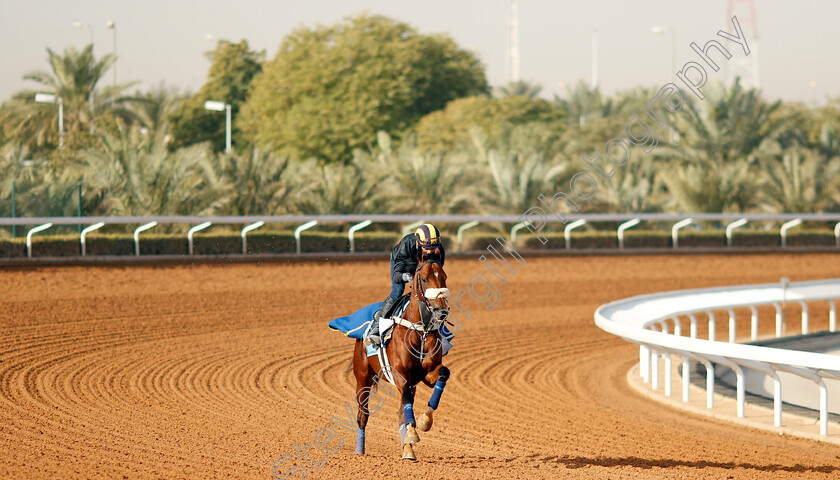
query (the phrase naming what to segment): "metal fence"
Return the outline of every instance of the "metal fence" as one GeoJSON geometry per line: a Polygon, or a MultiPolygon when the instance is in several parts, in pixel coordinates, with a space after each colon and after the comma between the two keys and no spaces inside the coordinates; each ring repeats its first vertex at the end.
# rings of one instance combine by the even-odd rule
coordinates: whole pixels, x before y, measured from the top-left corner
{"type": "Polygon", "coordinates": [[[630,298],[603,305],[595,312],[595,324],[603,330],[640,345],[640,372],[644,381],[658,390],[660,358],[664,359],[664,389],[667,396],[671,396],[672,355],[682,360],[682,401],[689,402],[690,360],[702,363],[706,370],[706,408],[714,407],[715,364],[723,365],[735,371],[737,382],[737,417],[744,418],[744,369],[754,370],[772,377],[774,385],[774,426],[782,426],[782,385],[779,373],[785,372],[813,381],[815,385],[814,395],[819,395],[820,415],[820,435],[827,435],[828,415],[828,392],[825,379],[840,379],[840,356],[735,343],[736,317],[734,308],[750,309],[750,341],[757,338],[759,315],[756,306],[771,305],[775,308],[775,337],[784,336],[784,303],[798,303],[801,307],[801,334],[809,334],[810,324],[809,303],[829,302],[829,330],[835,332],[837,327],[837,302],[840,298],[840,279],[820,281],[727,287],[669,292],[630,298]],[[726,342],[715,339],[716,319],[725,312],[730,331],[726,342]],[[708,319],[709,340],[697,338],[697,315],[703,313],[708,319]],[[684,321],[689,327],[687,335],[683,328],[684,321]]]}
{"type": "Polygon", "coordinates": [[[401,224],[405,233],[425,222],[460,224],[456,232],[458,251],[462,246],[464,231],[483,223],[511,224],[510,241],[514,246],[519,233],[525,229],[536,234],[549,224],[564,224],[565,248],[571,249],[571,232],[584,224],[612,223],[621,222],[616,231],[618,249],[623,249],[625,232],[643,222],[671,222],[670,226],[673,248],[679,248],[679,231],[696,222],[707,221],[720,222],[725,225],[727,244],[731,247],[733,231],[752,222],[782,222],[779,232],[781,244],[785,248],[789,230],[799,225],[804,221],[828,223],[833,229],[836,247],[840,248],[840,214],[741,214],[698,213],[692,214],[650,213],[646,214],[572,214],[560,216],[531,215],[321,215],[229,216],[206,217],[202,216],[94,217],[56,217],[0,218],[0,226],[17,226],[36,225],[27,232],[27,254],[31,257],[31,236],[59,225],[90,225],[80,231],[81,255],[85,255],[85,236],[107,224],[138,225],[134,231],[135,251],[139,257],[140,233],[162,224],[195,225],[188,230],[189,253],[193,254],[193,234],[212,225],[242,225],[241,233],[243,254],[247,254],[247,234],[267,224],[296,224],[295,232],[296,250],[300,254],[301,233],[315,225],[332,223],[353,224],[347,232],[351,253],[355,251],[355,233],[372,224],[401,224]]]}

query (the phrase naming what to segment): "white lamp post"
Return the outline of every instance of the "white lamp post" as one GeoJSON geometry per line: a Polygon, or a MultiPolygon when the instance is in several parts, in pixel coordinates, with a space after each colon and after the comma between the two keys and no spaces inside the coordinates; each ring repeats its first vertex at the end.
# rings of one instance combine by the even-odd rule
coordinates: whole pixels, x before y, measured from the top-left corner
{"type": "Polygon", "coordinates": [[[204,109],[215,111],[226,111],[226,146],[225,153],[231,153],[231,105],[218,101],[206,101],[204,105],[204,109]]]}
{"type": "Polygon", "coordinates": [[[597,89],[599,85],[598,56],[598,33],[597,29],[593,28],[592,33],[592,90],[597,89]]]}
{"type": "Polygon", "coordinates": [[[113,34],[112,49],[112,54],[114,57],[114,62],[112,66],[113,82],[113,86],[115,87],[117,83],[117,34],[116,23],[112,20],[107,20],[106,27],[111,30],[113,34]]]}
{"type": "Polygon", "coordinates": [[[63,148],[63,98],[54,94],[44,93],[37,93],[34,100],[38,103],[58,103],[58,119],[59,141],[59,148],[63,148]]]}
{"type": "MultiPolygon", "coordinates": [[[[671,55],[669,81],[676,73],[676,34],[675,29],[669,27],[657,26],[653,26],[651,30],[653,34],[663,34],[667,33],[670,35],[671,45],[671,55]]],[[[677,135],[672,125],[669,130],[672,143],[677,143],[677,135]]]]}
{"type": "Polygon", "coordinates": [[[676,35],[675,30],[672,28],[660,26],[653,26],[651,30],[653,34],[663,34],[667,33],[670,35],[671,43],[671,53],[670,76],[673,76],[675,74],[676,64],[676,45],[675,41],[676,35]]]}

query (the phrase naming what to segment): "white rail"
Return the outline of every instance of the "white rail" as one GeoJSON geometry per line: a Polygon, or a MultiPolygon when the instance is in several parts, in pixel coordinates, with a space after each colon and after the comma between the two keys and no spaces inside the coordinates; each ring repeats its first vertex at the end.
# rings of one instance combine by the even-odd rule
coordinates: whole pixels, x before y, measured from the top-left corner
{"type": "MultiPolygon", "coordinates": [[[[658,388],[658,358],[663,355],[675,355],[682,359],[683,401],[688,403],[689,360],[699,361],[706,366],[707,407],[713,407],[714,377],[714,363],[732,367],[738,379],[737,398],[737,415],[743,418],[744,408],[743,368],[752,369],[769,375],[774,380],[774,426],[782,426],[782,385],[778,372],[790,373],[817,383],[820,400],[820,433],[827,436],[827,390],[823,379],[840,379],[840,356],[734,343],[735,308],[749,308],[751,313],[751,337],[755,339],[758,319],[756,306],[773,305],[776,309],[776,336],[784,336],[784,316],[780,304],[794,302],[807,307],[802,310],[802,330],[807,332],[809,316],[806,302],[829,302],[831,332],[836,328],[836,312],[835,301],[840,298],[840,279],[783,284],[769,284],[677,291],[634,297],[613,302],[599,307],[595,314],[595,325],[606,331],[640,345],[640,368],[643,379],[658,388]],[[697,338],[697,312],[708,314],[710,323],[714,321],[714,311],[725,311],[729,313],[729,342],[724,342],[697,338]],[[691,328],[689,336],[681,336],[680,316],[689,317],[691,328]],[[674,334],[669,334],[667,328],[669,320],[675,323],[674,334]]],[[[666,367],[666,385],[670,385],[671,370],[666,367]]],[[[714,338],[714,326],[710,325],[710,338],[714,338]]]]}
{"type": "MultiPolygon", "coordinates": [[[[705,221],[720,222],[727,225],[725,231],[728,246],[732,246],[733,230],[749,222],[784,222],[779,232],[781,247],[787,246],[787,230],[803,222],[829,222],[834,225],[835,246],[840,249],[840,213],[822,214],[729,214],[707,213],[684,214],[652,213],[648,214],[569,214],[562,218],[558,216],[546,216],[535,221],[534,215],[401,215],[308,215],[220,216],[215,217],[193,216],[105,217],[0,217],[0,226],[34,225],[38,226],[48,224],[55,226],[89,224],[118,225],[133,224],[143,226],[151,224],[202,224],[227,225],[236,224],[247,225],[243,235],[252,230],[251,225],[280,224],[296,224],[301,226],[296,230],[296,251],[300,253],[300,232],[317,224],[332,223],[354,224],[348,235],[349,242],[355,247],[353,234],[358,230],[373,223],[402,224],[404,235],[425,222],[462,224],[458,229],[458,246],[462,245],[464,231],[479,224],[511,224],[510,238],[514,245],[519,231],[527,228],[531,234],[537,235],[544,225],[562,223],[566,249],[571,249],[571,230],[586,223],[605,223],[622,222],[616,231],[620,250],[624,245],[624,231],[642,222],[670,222],[673,248],[679,247],[679,230],[694,222],[705,221]]],[[[247,253],[247,239],[243,236],[243,254],[247,253]]],[[[84,238],[80,235],[80,243],[84,243],[84,238]]],[[[135,248],[139,242],[135,237],[135,248]]],[[[40,230],[33,229],[33,234],[40,230]]]]}

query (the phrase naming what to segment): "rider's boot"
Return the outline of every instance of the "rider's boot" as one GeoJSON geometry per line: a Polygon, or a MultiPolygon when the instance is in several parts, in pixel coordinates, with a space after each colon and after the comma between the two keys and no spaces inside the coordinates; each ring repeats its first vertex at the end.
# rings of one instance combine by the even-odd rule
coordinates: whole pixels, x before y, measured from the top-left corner
{"type": "Polygon", "coordinates": [[[382,341],[379,329],[379,321],[382,315],[389,311],[396,301],[396,300],[389,296],[383,302],[379,310],[374,314],[371,328],[365,342],[372,344],[379,345],[382,341]]]}

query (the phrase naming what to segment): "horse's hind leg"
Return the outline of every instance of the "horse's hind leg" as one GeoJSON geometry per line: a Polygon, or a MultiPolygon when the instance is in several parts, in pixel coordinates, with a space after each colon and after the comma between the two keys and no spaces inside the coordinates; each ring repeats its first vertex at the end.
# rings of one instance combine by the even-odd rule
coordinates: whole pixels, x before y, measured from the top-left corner
{"type": "Polygon", "coordinates": [[[427,375],[423,382],[430,386],[434,380],[433,392],[428,404],[427,410],[417,420],[417,428],[421,431],[429,431],[433,424],[433,413],[437,408],[450,373],[448,368],[441,365],[427,375]]]}
{"type": "MultiPolygon", "coordinates": [[[[357,440],[355,453],[361,455],[365,454],[365,429],[369,418],[368,401],[372,392],[372,377],[369,366],[365,357],[359,364],[359,359],[354,359],[354,375],[356,379],[356,387],[355,402],[357,406],[357,440]]],[[[357,351],[361,343],[357,341],[357,351]]]]}

